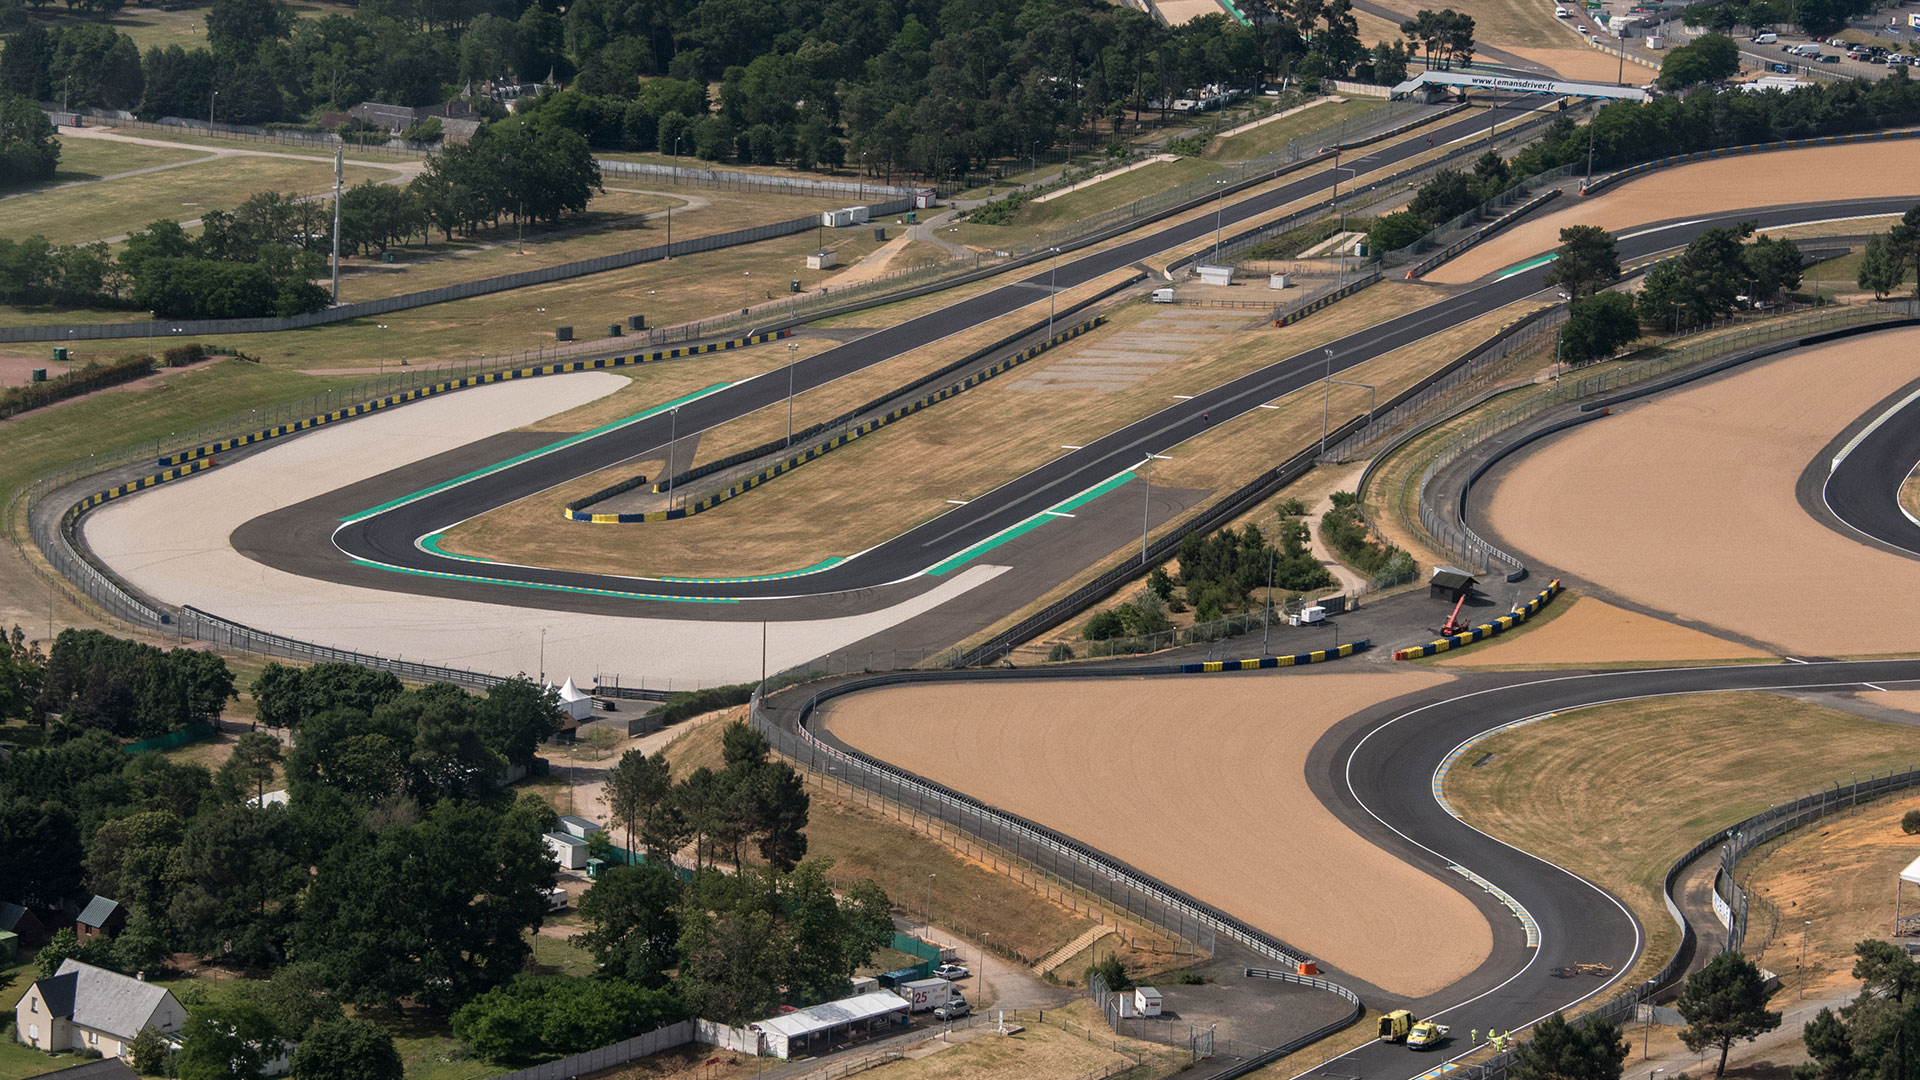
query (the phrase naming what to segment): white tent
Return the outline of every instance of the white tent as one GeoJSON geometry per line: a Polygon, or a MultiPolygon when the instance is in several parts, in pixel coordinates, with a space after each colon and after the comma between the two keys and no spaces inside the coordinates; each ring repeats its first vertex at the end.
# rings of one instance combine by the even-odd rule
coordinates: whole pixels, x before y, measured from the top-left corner
{"type": "Polygon", "coordinates": [[[1914,883],[1920,886],[1920,858],[1916,858],[1901,871],[1896,889],[1896,906],[1894,920],[1894,933],[1898,935],[1900,926],[1902,893],[1906,883],[1914,883]]]}
{"type": "Polygon", "coordinates": [[[558,703],[562,712],[577,721],[583,721],[590,718],[592,710],[592,698],[578,688],[569,676],[557,692],[558,703]]]}

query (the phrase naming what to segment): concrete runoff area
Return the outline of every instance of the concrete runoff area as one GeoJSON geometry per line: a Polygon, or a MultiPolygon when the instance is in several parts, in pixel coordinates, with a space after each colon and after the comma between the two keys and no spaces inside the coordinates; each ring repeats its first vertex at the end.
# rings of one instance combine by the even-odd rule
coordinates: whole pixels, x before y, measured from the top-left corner
{"type": "MultiPolygon", "coordinates": [[[[1227,349],[1208,344],[1156,366],[1125,386],[1082,379],[1076,359],[1088,351],[1101,358],[1138,339],[1135,322],[1167,320],[1165,306],[1138,304],[1123,307],[1107,326],[921,414],[860,439],[735,500],[685,520],[631,525],[574,525],[564,531],[554,529],[563,503],[620,479],[607,469],[460,523],[441,542],[447,551],[501,561],[612,573],[703,577],[781,572],[824,558],[862,552],[970,499],[1116,429],[1175,403],[1175,394],[1198,392],[1275,360],[1420,306],[1431,294],[1414,286],[1379,285],[1296,326],[1244,333],[1227,349]],[[814,554],[796,562],[792,553],[801,546],[814,554]],[[1065,370],[1072,382],[1064,387],[1054,374],[1065,370]],[[823,519],[820,509],[830,504],[836,511],[823,519]]],[[[1204,473],[1188,468],[1177,485],[1196,488],[1245,482],[1246,458],[1241,454],[1204,473]]],[[[688,496],[702,495],[708,487],[689,487],[688,496]]]]}
{"type": "MultiPolygon", "coordinates": [[[[1718,159],[1657,170],[1589,196],[1564,199],[1553,212],[1527,218],[1423,277],[1434,284],[1463,284],[1506,269],[1520,261],[1558,249],[1560,229],[1574,225],[1592,225],[1619,232],[1646,223],[1695,215],[1722,214],[1744,202],[1760,206],[1882,197],[1911,192],[1920,202],[1920,171],[1912,167],[1920,146],[1907,140],[1775,151],[1718,159]]],[[[1810,210],[1809,220],[1822,215],[1810,210]]]]}
{"type": "Polygon", "coordinates": [[[1569,606],[1551,621],[1494,639],[1485,646],[1463,654],[1445,653],[1435,661],[1437,666],[1455,668],[1568,667],[1606,667],[1647,662],[1690,663],[1771,658],[1771,654],[1749,646],[1623,608],[1588,596],[1566,600],[1569,606]]]}
{"type": "Polygon", "coordinates": [[[1492,951],[1492,931],[1485,917],[1453,885],[1415,868],[1348,830],[1308,788],[1305,773],[1308,750],[1333,725],[1364,708],[1446,681],[1428,671],[1400,670],[1389,673],[1333,672],[1272,677],[1242,676],[901,687],[834,700],[824,714],[826,730],[854,747],[1019,815],[1041,821],[1281,938],[1347,973],[1397,994],[1418,996],[1437,991],[1473,971],[1492,951]],[[1409,965],[1402,935],[1377,933],[1383,911],[1419,916],[1422,962],[1409,965]]]}
{"type": "MultiPolygon", "coordinates": [[[[541,671],[543,629],[545,669],[587,678],[596,672],[620,673],[626,685],[660,685],[669,676],[681,687],[741,682],[761,673],[762,624],[754,622],[643,618],[568,613],[339,585],[270,568],[237,552],[229,541],[234,530],[254,518],[616,392],[627,380],[609,372],[590,372],[475,388],[314,431],[215,468],[208,473],[111,503],[84,518],[85,538],[99,556],[135,587],[168,604],[189,604],[256,629],[384,655],[499,674],[541,671]]],[[[949,601],[998,572],[977,566],[895,606],[866,614],[766,625],[766,654],[771,671],[790,666],[949,601]]],[[[544,593],[526,589],[523,605],[538,605],[544,593]]]]}
{"type": "Polygon", "coordinates": [[[1614,593],[1644,610],[1665,612],[1787,655],[1850,656],[1913,653],[1920,638],[1920,580],[1910,559],[1872,547],[1814,518],[1796,496],[1796,485],[1811,464],[1822,478],[1837,435],[1920,374],[1920,329],[1904,329],[1856,336],[1743,367],[1683,389],[1615,408],[1613,416],[1551,437],[1496,467],[1474,496],[1485,508],[1483,523],[1514,551],[1614,593]]]}

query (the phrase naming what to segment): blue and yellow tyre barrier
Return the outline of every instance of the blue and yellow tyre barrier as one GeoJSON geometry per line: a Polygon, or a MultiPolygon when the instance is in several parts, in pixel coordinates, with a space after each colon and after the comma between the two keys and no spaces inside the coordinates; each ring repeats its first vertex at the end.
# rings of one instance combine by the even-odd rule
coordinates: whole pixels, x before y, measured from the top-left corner
{"type": "Polygon", "coordinates": [[[1405,280],[1413,280],[1428,273],[1480,243],[1546,203],[1559,196],[1560,192],[1556,187],[1538,195],[1451,245],[1429,256],[1407,271],[1405,280]]]}
{"type": "Polygon", "coordinates": [[[1903,130],[1814,137],[1714,149],[1667,157],[1633,166],[1598,178],[1580,189],[1580,194],[1584,196],[1658,169],[1720,158],[1782,150],[1920,138],[1920,130],[1903,130]]]}
{"type": "Polygon", "coordinates": [[[1376,271],[1332,293],[1314,300],[1302,308],[1274,320],[1274,327],[1279,328],[1295,323],[1320,310],[1378,282],[1381,278],[1380,274],[1376,271]]]}
{"type": "Polygon", "coordinates": [[[1547,605],[1562,589],[1560,579],[1553,579],[1547,587],[1525,604],[1517,607],[1507,615],[1454,635],[1436,640],[1423,645],[1396,651],[1393,655],[1394,660],[1411,660],[1438,654],[1498,635],[1524,623],[1547,605]]]}
{"type": "Polygon", "coordinates": [[[1369,639],[1362,639],[1332,648],[1294,654],[1233,661],[1211,661],[1181,665],[1180,672],[1184,674],[1255,670],[1308,665],[1349,656],[1368,647],[1369,639]]]}
{"type": "Polygon", "coordinates": [[[449,380],[241,436],[203,445],[157,459],[160,466],[171,466],[351,418],[447,392],[516,379],[617,368],[724,351],[750,346],[790,336],[790,329],[739,338],[640,354],[531,366],[449,380]]]}
{"type": "MultiPolygon", "coordinates": [[[[969,377],[796,454],[688,505],[667,510],[638,513],[594,513],[586,510],[563,508],[562,515],[565,520],[598,524],[622,524],[655,523],[683,519],[712,509],[806,463],[921,410],[972,388],[1104,323],[1107,317],[1099,315],[1056,333],[1052,338],[1034,345],[969,377]]],[[[667,489],[664,483],[656,483],[653,487],[655,493],[664,493],[667,489]]]]}

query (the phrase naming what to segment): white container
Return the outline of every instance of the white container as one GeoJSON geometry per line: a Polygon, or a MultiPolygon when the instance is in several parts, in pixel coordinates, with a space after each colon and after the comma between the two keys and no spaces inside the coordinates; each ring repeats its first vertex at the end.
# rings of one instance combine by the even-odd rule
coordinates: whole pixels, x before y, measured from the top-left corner
{"type": "Polygon", "coordinates": [[[1232,267],[1224,266],[1203,266],[1196,267],[1196,271],[1203,284],[1224,286],[1231,285],[1234,271],[1232,267]]]}
{"type": "Polygon", "coordinates": [[[837,250],[822,250],[807,255],[806,263],[808,270],[819,270],[831,268],[837,265],[837,250]]]}
{"type": "Polygon", "coordinates": [[[1150,296],[1153,303],[1171,304],[1175,302],[1174,295],[1174,290],[1170,287],[1155,289],[1150,296]]]}
{"type": "Polygon", "coordinates": [[[1114,994],[1112,999],[1117,1007],[1118,1016],[1122,1019],[1135,1017],[1135,1001],[1133,997],[1124,993],[1114,994]]]}
{"type": "Polygon", "coordinates": [[[873,977],[855,977],[851,979],[852,992],[854,996],[875,992],[880,989],[878,979],[873,977]]]}
{"type": "Polygon", "coordinates": [[[1155,987],[1136,987],[1134,997],[1134,1003],[1139,1015],[1145,1017],[1156,1017],[1161,1015],[1163,1002],[1161,994],[1155,987]]]}
{"type": "Polygon", "coordinates": [[[1304,608],[1298,613],[1290,617],[1290,625],[1296,626],[1313,625],[1324,622],[1326,618],[1326,608],[1317,605],[1304,608]]]}
{"type": "Polygon", "coordinates": [[[1290,275],[1285,273],[1271,273],[1269,276],[1268,287],[1272,290],[1284,290],[1290,286],[1290,275]]]}

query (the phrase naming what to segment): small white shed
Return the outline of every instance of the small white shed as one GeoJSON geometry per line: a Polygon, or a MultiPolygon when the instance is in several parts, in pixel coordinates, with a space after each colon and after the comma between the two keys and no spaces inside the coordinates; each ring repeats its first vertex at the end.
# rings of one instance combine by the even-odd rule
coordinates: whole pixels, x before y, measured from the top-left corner
{"type": "Polygon", "coordinates": [[[1139,1015],[1145,1017],[1156,1017],[1162,1015],[1163,999],[1157,988],[1142,986],[1135,989],[1135,1007],[1139,1015]]]}
{"type": "Polygon", "coordinates": [[[559,823],[562,833],[584,841],[595,833],[603,831],[602,827],[588,819],[573,815],[566,815],[559,818],[559,823]]]}
{"type": "Polygon", "coordinates": [[[586,867],[589,856],[589,848],[587,842],[583,839],[563,833],[548,833],[543,837],[556,863],[562,870],[580,870],[586,867]]]}
{"type": "Polygon", "coordinates": [[[1203,265],[1196,267],[1196,272],[1203,284],[1224,286],[1231,285],[1234,273],[1233,267],[1227,266],[1211,266],[1203,265]]]}
{"type": "Polygon", "coordinates": [[[807,255],[806,260],[807,270],[819,270],[831,268],[837,265],[837,251],[830,249],[823,249],[807,255]]]}

